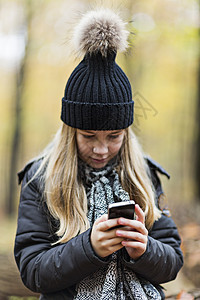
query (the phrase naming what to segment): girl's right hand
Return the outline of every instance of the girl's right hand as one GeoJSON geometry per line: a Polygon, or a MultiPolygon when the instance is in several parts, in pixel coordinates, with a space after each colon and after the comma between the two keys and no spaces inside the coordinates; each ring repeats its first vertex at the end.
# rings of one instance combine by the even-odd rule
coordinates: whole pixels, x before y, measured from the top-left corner
{"type": "Polygon", "coordinates": [[[92,229],[91,236],[91,243],[94,250],[99,257],[106,257],[110,255],[116,251],[124,247],[121,243],[124,239],[119,237],[116,237],[116,232],[117,228],[113,228],[113,227],[118,226],[118,219],[109,219],[108,221],[108,215],[104,214],[94,222],[92,229]]]}

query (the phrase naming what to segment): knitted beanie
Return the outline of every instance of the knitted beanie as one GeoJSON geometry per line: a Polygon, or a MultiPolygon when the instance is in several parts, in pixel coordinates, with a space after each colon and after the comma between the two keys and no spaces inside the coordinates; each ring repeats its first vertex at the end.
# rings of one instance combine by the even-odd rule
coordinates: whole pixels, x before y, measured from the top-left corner
{"type": "Polygon", "coordinates": [[[84,130],[111,130],[124,129],[131,125],[133,121],[133,105],[131,87],[129,80],[123,71],[115,61],[117,51],[125,50],[127,46],[128,31],[125,30],[125,25],[118,15],[107,9],[106,10],[92,11],[86,14],[81,20],[74,32],[74,41],[79,52],[84,55],[83,59],[73,71],[67,82],[62,103],[61,120],[66,124],[72,127],[84,130]]]}

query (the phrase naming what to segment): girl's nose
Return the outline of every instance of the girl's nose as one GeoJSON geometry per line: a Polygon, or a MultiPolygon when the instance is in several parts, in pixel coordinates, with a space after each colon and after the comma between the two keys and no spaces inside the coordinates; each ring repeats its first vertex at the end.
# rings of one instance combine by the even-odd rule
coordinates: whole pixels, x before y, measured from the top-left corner
{"type": "Polygon", "coordinates": [[[94,154],[103,155],[108,153],[108,147],[106,143],[100,142],[96,144],[95,144],[93,148],[93,152],[94,154]]]}

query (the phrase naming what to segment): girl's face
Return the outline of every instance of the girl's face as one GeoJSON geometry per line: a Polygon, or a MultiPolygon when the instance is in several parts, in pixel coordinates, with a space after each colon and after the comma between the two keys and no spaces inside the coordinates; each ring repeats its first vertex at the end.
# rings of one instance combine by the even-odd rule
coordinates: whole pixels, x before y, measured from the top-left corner
{"type": "Polygon", "coordinates": [[[88,130],[81,130],[77,129],[76,136],[77,145],[78,149],[79,157],[85,162],[89,165],[94,168],[101,168],[107,165],[108,162],[117,155],[122,145],[125,133],[125,130],[98,131],[88,130]]]}

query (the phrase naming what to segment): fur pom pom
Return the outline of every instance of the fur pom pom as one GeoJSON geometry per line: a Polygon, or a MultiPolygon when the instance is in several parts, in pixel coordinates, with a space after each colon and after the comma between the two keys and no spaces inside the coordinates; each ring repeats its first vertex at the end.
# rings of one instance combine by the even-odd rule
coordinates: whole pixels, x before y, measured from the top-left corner
{"type": "Polygon", "coordinates": [[[101,9],[97,11],[91,11],[85,14],[76,27],[74,31],[73,40],[76,50],[79,54],[84,55],[87,53],[91,54],[100,52],[102,56],[106,57],[108,53],[112,52],[123,51],[127,48],[128,44],[127,40],[129,33],[125,28],[126,23],[122,21],[120,17],[112,11],[108,9],[101,9]]]}

